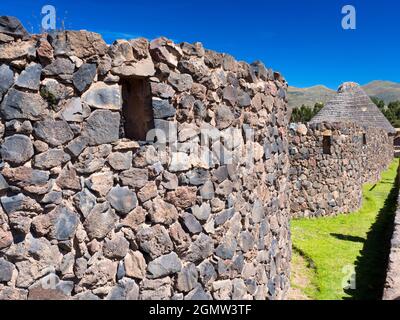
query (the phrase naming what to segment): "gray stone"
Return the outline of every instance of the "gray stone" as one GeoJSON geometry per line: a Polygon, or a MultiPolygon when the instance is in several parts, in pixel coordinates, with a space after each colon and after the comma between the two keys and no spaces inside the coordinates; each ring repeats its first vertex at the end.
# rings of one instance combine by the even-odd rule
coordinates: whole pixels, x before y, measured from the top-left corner
{"type": "Polygon", "coordinates": [[[195,101],[193,111],[195,116],[200,119],[205,119],[207,116],[207,109],[205,105],[205,104],[200,101],[196,100],[198,101],[195,101]]]}
{"type": "Polygon", "coordinates": [[[235,106],[237,102],[238,98],[238,94],[237,89],[233,86],[229,85],[223,89],[223,99],[227,101],[233,106],[235,106]]]}
{"type": "Polygon", "coordinates": [[[198,127],[194,124],[191,124],[185,123],[183,124],[179,124],[179,135],[178,133],[179,142],[184,142],[190,140],[192,140],[199,135],[200,131],[198,127]]]}
{"type": "Polygon", "coordinates": [[[200,285],[197,285],[195,289],[194,289],[185,296],[184,300],[190,300],[201,301],[212,300],[212,297],[210,293],[206,292],[205,292],[204,288],[200,285]]]}
{"type": "Polygon", "coordinates": [[[79,218],[78,214],[72,211],[64,206],[59,206],[50,213],[52,226],[51,227],[51,236],[59,241],[71,239],[74,237],[77,227],[79,223],[79,218]]]}
{"type": "Polygon", "coordinates": [[[273,75],[272,75],[270,70],[266,68],[264,64],[260,61],[255,61],[250,65],[252,69],[256,76],[263,80],[267,80],[271,79],[273,75]]]}
{"type": "Polygon", "coordinates": [[[152,259],[156,258],[161,255],[171,252],[173,248],[173,244],[166,229],[162,226],[157,224],[151,227],[142,227],[137,233],[137,237],[141,250],[149,254],[152,259]]]}
{"type": "Polygon", "coordinates": [[[262,204],[259,200],[256,200],[254,203],[252,210],[252,214],[251,216],[254,223],[260,223],[265,217],[265,212],[264,208],[262,204]]]}
{"type": "Polygon", "coordinates": [[[181,270],[182,266],[181,262],[175,252],[170,253],[159,257],[151,261],[148,265],[147,270],[149,274],[148,277],[151,278],[159,278],[179,272],[181,270]]]}
{"type": "Polygon", "coordinates": [[[16,134],[6,138],[1,146],[0,153],[3,161],[6,161],[18,165],[25,163],[27,161],[33,156],[34,152],[33,146],[31,140],[25,135],[16,134]]]}
{"type": "Polygon", "coordinates": [[[115,152],[110,154],[107,160],[110,165],[113,169],[118,171],[131,169],[132,164],[132,151],[131,151],[123,153],[121,152],[115,152]]]}
{"type": "Polygon", "coordinates": [[[205,51],[203,46],[201,42],[197,42],[192,44],[185,42],[184,42],[180,44],[180,45],[184,53],[188,55],[192,55],[200,57],[202,57],[205,55],[205,51]]]}
{"type": "Polygon", "coordinates": [[[162,119],[172,117],[175,115],[176,111],[174,107],[170,104],[168,100],[162,99],[153,98],[152,101],[153,115],[155,119],[162,119]]]}
{"type": "Polygon", "coordinates": [[[227,179],[228,177],[228,170],[227,166],[220,166],[219,168],[214,170],[212,174],[213,181],[215,181],[219,183],[221,183],[227,179]]]}
{"type": "Polygon", "coordinates": [[[40,203],[47,204],[54,204],[56,205],[61,203],[62,199],[62,192],[54,191],[50,191],[49,193],[45,194],[43,198],[41,199],[40,203]]]}
{"type": "Polygon", "coordinates": [[[232,123],[234,119],[234,116],[229,107],[225,106],[226,105],[222,105],[218,107],[216,111],[216,120],[217,128],[221,130],[222,129],[224,129],[230,126],[232,123]]]}
{"type": "Polygon", "coordinates": [[[89,215],[90,212],[96,204],[96,198],[89,190],[85,188],[84,190],[76,194],[74,198],[74,202],[76,206],[80,211],[85,218],[89,215]]]}
{"type": "Polygon", "coordinates": [[[128,187],[124,187],[116,186],[111,189],[108,194],[106,198],[114,209],[118,212],[122,214],[127,214],[133,209],[137,206],[137,198],[135,192],[131,191],[128,187]]]}
{"type": "Polygon", "coordinates": [[[200,233],[202,230],[202,226],[199,222],[195,217],[195,216],[190,213],[186,212],[183,215],[183,223],[190,233],[195,234],[200,233]]]}
{"type": "Polygon", "coordinates": [[[110,110],[96,110],[88,117],[87,121],[84,125],[83,133],[89,140],[89,145],[97,145],[115,142],[118,140],[119,136],[120,117],[119,113],[108,111],[110,110]]]}
{"type": "Polygon", "coordinates": [[[0,19],[0,33],[1,33],[14,37],[14,38],[25,39],[29,37],[29,34],[18,19],[12,16],[1,16],[0,19]]]}
{"type": "Polygon", "coordinates": [[[240,92],[239,93],[238,100],[237,100],[239,107],[246,107],[251,105],[251,98],[247,92],[242,91],[240,92]]]}
{"type": "Polygon", "coordinates": [[[92,293],[93,292],[88,291],[84,291],[84,292],[79,293],[73,296],[73,299],[76,300],[90,301],[91,300],[100,300],[100,298],[92,293]]]}
{"type": "Polygon", "coordinates": [[[51,99],[52,104],[56,105],[60,100],[68,98],[73,96],[74,92],[73,88],[67,86],[63,84],[58,82],[57,80],[51,78],[47,78],[42,81],[42,86],[40,91],[42,96],[42,97],[46,97],[46,99],[51,99]]]}
{"type": "Polygon", "coordinates": [[[212,287],[214,292],[213,295],[216,300],[229,300],[231,299],[232,285],[232,280],[227,279],[225,280],[213,281],[212,287]]]}
{"type": "Polygon", "coordinates": [[[39,169],[51,169],[51,168],[59,166],[67,162],[71,159],[69,155],[62,150],[58,149],[49,149],[49,150],[34,157],[34,166],[39,169]]]}
{"type": "Polygon", "coordinates": [[[180,291],[184,292],[188,292],[192,290],[196,285],[198,282],[198,272],[195,265],[196,264],[190,263],[185,266],[182,269],[177,275],[176,284],[176,288],[180,291]]]}
{"type": "Polygon", "coordinates": [[[166,278],[150,280],[152,279],[144,279],[140,287],[140,300],[170,300],[172,293],[172,280],[168,277],[164,277],[166,278]]]}
{"type": "Polygon", "coordinates": [[[168,78],[168,80],[169,84],[173,86],[177,91],[181,92],[185,91],[190,90],[193,84],[193,80],[191,76],[188,74],[180,74],[173,72],[171,72],[168,78]]]}
{"type": "Polygon", "coordinates": [[[200,280],[205,286],[209,283],[211,283],[217,278],[217,274],[213,265],[209,260],[205,260],[198,265],[199,275],[200,280]]]}
{"type": "Polygon", "coordinates": [[[192,207],[192,213],[198,220],[203,221],[207,221],[211,213],[211,207],[208,203],[204,203],[200,206],[196,205],[197,206],[192,207]]]}
{"type": "Polygon", "coordinates": [[[57,58],[50,64],[43,69],[43,74],[47,76],[56,76],[61,77],[64,75],[72,75],[74,72],[75,68],[75,64],[70,60],[66,58],[57,58]]]}
{"type": "Polygon", "coordinates": [[[9,186],[6,180],[5,180],[3,175],[1,173],[0,176],[0,192],[7,190],[9,187],[9,186]]]}
{"type": "Polygon", "coordinates": [[[230,209],[223,210],[222,212],[218,213],[215,217],[215,222],[216,226],[222,225],[227,221],[232,218],[235,212],[235,210],[234,208],[230,208],[230,209]]]}
{"type": "Polygon", "coordinates": [[[106,297],[105,299],[108,300],[138,300],[139,298],[139,287],[134,280],[126,278],[122,278],[118,283],[117,286],[114,286],[106,297]]]}
{"type": "Polygon", "coordinates": [[[85,182],[86,186],[91,190],[97,192],[101,197],[105,197],[113,186],[114,184],[114,180],[113,173],[108,171],[107,172],[93,173],[85,182]]]}
{"type": "Polygon", "coordinates": [[[173,152],[171,156],[171,160],[168,167],[169,171],[174,172],[186,171],[187,170],[191,168],[191,163],[189,157],[186,153],[182,152],[173,152]]]}
{"type": "Polygon", "coordinates": [[[116,276],[117,271],[118,263],[117,261],[112,261],[97,254],[92,260],[88,267],[84,272],[83,276],[80,283],[83,287],[96,289],[101,288],[107,287],[114,284],[116,276]]]}
{"type": "Polygon", "coordinates": [[[88,145],[89,141],[88,137],[83,136],[79,136],[73,140],[69,142],[65,148],[65,150],[69,153],[74,157],[78,157],[86,147],[88,145]]]}
{"type": "Polygon", "coordinates": [[[94,79],[96,75],[97,68],[95,64],[85,63],[73,74],[73,76],[72,80],[75,87],[79,92],[83,92],[84,91],[90,86],[94,79]]]}
{"type": "Polygon", "coordinates": [[[81,99],[76,97],[69,100],[68,100],[64,103],[61,115],[64,120],[70,122],[82,122],[83,120],[83,110],[81,100],[81,99]]]}
{"type": "Polygon", "coordinates": [[[151,82],[151,90],[152,94],[158,97],[165,99],[172,98],[175,92],[173,88],[169,85],[164,83],[159,83],[151,82]]]}
{"type": "Polygon", "coordinates": [[[204,184],[205,183],[210,179],[210,174],[208,170],[197,168],[187,173],[186,175],[188,178],[191,185],[199,186],[204,184]]]}
{"type": "Polygon", "coordinates": [[[103,145],[99,146],[93,147],[88,147],[79,155],[78,160],[74,165],[77,171],[82,174],[90,174],[98,171],[103,168],[106,161],[105,158],[110,154],[112,149],[110,145],[103,145]]]}
{"type": "Polygon", "coordinates": [[[155,70],[153,61],[149,58],[141,60],[137,62],[130,62],[121,66],[112,68],[111,72],[116,75],[118,76],[125,77],[131,77],[133,76],[142,78],[143,77],[149,77],[154,75],[155,74],[155,70]]]}
{"type": "Polygon", "coordinates": [[[21,72],[21,73],[18,77],[16,82],[15,83],[17,87],[38,91],[40,87],[40,78],[42,70],[42,66],[40,64],[32,63],[31,64],[27,66],[25,70],[21,72]]]}
{"type": "Polygon", "coordinates": [[[73,139],[74,135],[70,127],[66,121],[45,120],[36,122],[34,129],[34,134],[40,139],[52,146],[59,146],[73,139]]]}
{"type": "Polygon", "coordinates": [[[192,242],[187,253],[186,259],[189,261],[196,263],[196,262],[201,261],[205,259],[214,253],[214,242],[211,237],[208,236],[203,233],[201,233],[194,242],[192,242]]]}
{"type": "Polygon", "coordinates": [[[54,50],[54,55],[60,55],[75,56],[81,59],[90,57],[98,55],[99,56],[104,56],[108,49],[107,45],[102,38],[100,34],[89,32],[84,30],[76,31],[66,30],[68,31],[63,31],[54,33],[49,35],[49,40],[54,50]]]}
{"type": "Polygon", "coordinates": [[[167,171],[164,171],[163,173],[163,177],[162,186],[168,190],[173,190],[177,189],[178,185],[178,177],[174,174],[171,173],[167,171]]]}
{"type": "Polygon", "coordinates": [[[251,250],[253,247],[255,243],[255,241],[254,237],[250,232],[246,230],[241,232],[239,238],[239,244],[243,252],[247,252],[251,250]]]}
{"type": "Polygon", "coordinates": [[[153,60],[167,64],[168,66],[175,67],[178,65],[178,59],[182,54],[181,49],[175,45],[172,41],[165,38],[161,37],[151,41],[150,46],[150,50],[153,60]]]}
{"type": "Polygon", "coordinates": [[[121,110],[122,106],[122,102],[121,91],[120,86],[116,84],[112,85],[108,85],[102,82],[98,82],[91,85],[89,89],[83,94],[82,99],[83,102],[94,108],[102,109],[115,110],[121,110]]]}
{"type": "Polygon", "coordinates": [[[235,239],[229,236],[226,236],[220,243],[220,245],[216,248],[215,253],[218,256],[223,259],[232,259],[235,253],[237,247],[237,243],[235,239]]]}
{"type": "Polygon", "coordinates": [[[5,120],[20,119],[39,120],[45,116],[49,112],[46,110],[47,104],[40,95],[36,93],[24,92],[19,91],[13,88],[11,88],[6,95],[2,102],[0,106],[1,115],[3,116],[5,120]]]}
{"type": "Polygon", "coordinates": [[[14,41],[14,38],[5,34],[1,33],[0,34],[0,43],[9,43],[14,41]]]}
{"type": "Polygon", "coordinates": [[[122,261],[119,261],[118,265],[117,274],[117,279],[119,280],[126,276],[126,272],[124,264],[124,261],[120,260],[122,261]]]}
{"type": "Polygon", "coordinates": [[[162,143],[172,143],[176,141],[177,141],[177,124],[174,122],[166,120],[159,119],[155,119],[154,122],[154,128],[161,131],[163,135],[162,137],[157,137],[158,141],[162,140],[162,143]]]}
{"type": "Polygon", "coordinates": [[[200,188],[200,194],[203,200],[210,200],[214,198],[214,186],[212,182],[210,181],[206,181],[204,185],[200,188]]]}
{"type": "Polygon", "coordinates": [[[118,235],[113,236],[111,240],[106,238],[103,247],[103,252],[105,257],[112,259],[121,259],[125,257],[128,252],[129,248],[129,242],[125,238],[123,235],[118,235]]]}
{"type": "Polygon", "coordinates": [[[8,65],[4,64],[3,63],[0,67],[0,80],[1,78],[0,85],[0,100],[1,100],[3,96],[8,90],[12,85],[14,81],[14,74],[13,72],[8,65]]]}
{"type": "Polygon", "coordinates": [[[0,258],[0,282],[7,282],[11,280],[13,272],[15,268],[13,264],[7,261],[3,258],[0,258]]]}
{"type": "Polygon", "coordinates": [[[102,203],[94,206],[94,207],[86,218],[85,223],[84,221],[84,226],[90,239],[102,239],[114,228],[117,221],[118,217],[113,211],[110,207],[108,203],[102,203]]]}
{"type": "Polygon", "coordinates": [[[134,188],[142,188],[147,184],[148,180],[148,170],[146,169],[132,168],[131,169],[124,171],[120,174],[120,179],[122,184],[134,188]]]}

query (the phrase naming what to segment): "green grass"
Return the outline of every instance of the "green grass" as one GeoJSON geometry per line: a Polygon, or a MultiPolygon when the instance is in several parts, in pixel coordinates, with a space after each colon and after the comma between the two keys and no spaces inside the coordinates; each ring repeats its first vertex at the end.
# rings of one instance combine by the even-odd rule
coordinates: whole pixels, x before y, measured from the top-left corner
{"type": "Polygon", "coordinates": [[[321,300],[362,299],[380,299],[382,294],[394,214],[396,205],[398,190],[396,179],[398,160],[394,160],[387,171],[383,172],[381,181],[375,185],[367,184],[363,186],[363,206],[359,211],[349,214],[313,219],[294,219],[291,223],[293,246],[294,264],[300,261],[296,256],[300,254],[314,265],[310,281],[313,285],[304,289],[304,294],[312,299],[321,300]],[[352,267],[355,271],[356,289],[343,289],[343,280],[351,273],[352,267]]]}

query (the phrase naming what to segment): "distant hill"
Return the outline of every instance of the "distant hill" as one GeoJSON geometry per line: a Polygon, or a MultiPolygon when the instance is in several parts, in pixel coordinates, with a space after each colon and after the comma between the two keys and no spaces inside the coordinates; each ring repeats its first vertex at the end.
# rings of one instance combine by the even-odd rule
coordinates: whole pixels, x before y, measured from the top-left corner
{"type": "Polygon", "coordinates": [[[398,83],[387,81],[374,81],[364,86],[363,87],[363,88],[369,96],[373,96],[378,98],[384,100],[386,104],[391,103],[389,102],[400,100],[400,83],[398,83]]]}
{"type": "MultiPolygon", "coordinates": [[[[305,88],[298,88],[289,86],[288,90],[289,106],[290,108],[299,107],[303,104],[310,106],[314,106],[314,104],[318,102],[325,103],[331,99],[334,95],[335,91],[328,88],[322,85],[318,85],[313,87],[305,88]]],[[[393,101],[400,100],[400,83],[395,83],[395,82],[376,80],[378,81],[373,81],[361,87],[366,91],[369,96],[373,96],[378,98],[384,100],[386,104],[393,101]]]]}

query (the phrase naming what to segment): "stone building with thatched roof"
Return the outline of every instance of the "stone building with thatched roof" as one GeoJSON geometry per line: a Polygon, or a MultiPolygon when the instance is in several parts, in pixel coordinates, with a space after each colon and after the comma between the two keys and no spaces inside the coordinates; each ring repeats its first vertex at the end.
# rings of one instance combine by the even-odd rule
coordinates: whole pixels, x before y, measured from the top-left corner
{"type": "Polygon", "coordinates": [[[366,127],[382,128],[390,134],[395,134],[396,130],[361,87],[357,83],[351,82],[346,82],[340,86],[334,98],[328,102],[310,122],[312,123],[331,122],[354,122],[361,126],[366,127]]]}
{"type": "Polygon", "coordinates": [[[290,182],[292,188],[291,193],[291,211],[293,216],[323,216],[354,211],[361,206],[362,196],[362,185],[366,182],[375,182],[379,180],[381,172],[386,169],[393,159],[393,138],[396,131],[378,108],[358,84],[350,82],[341,85],[336,95],[307,125],[301,124],[291,124],[289,132],[289,147],[291,167],[290,182]]]}

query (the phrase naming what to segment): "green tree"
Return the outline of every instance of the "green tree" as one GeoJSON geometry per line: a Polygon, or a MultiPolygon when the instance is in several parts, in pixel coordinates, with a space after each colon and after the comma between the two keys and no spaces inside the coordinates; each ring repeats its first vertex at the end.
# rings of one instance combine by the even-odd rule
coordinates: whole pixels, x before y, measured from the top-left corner
{"type": "Polygon", "coordinates": [[[380,99],[375,97],[371,97],[371,99],[377,106],[382,112],[389,121],[394,127],[400,127],[400,101],[396,101],[390,102],[386,107],[384,101],[380,99]]]}
{"type": "Polygon", "coordinates": [[[385,109],[385,102],[383,100],[376,97],[370,97],[371,99],[381,111],[385,109]]]}
{"type": "Polygon", "coordinates": [[[292,112],[291,119],[292,122],[297,122],[306,123],[310,121],[323,107],[324,105],[321,103],[317,103],[312,107],[304,105],[303,105],[299,108],[294,108],[292,112]]]}

